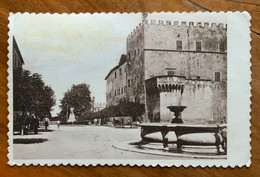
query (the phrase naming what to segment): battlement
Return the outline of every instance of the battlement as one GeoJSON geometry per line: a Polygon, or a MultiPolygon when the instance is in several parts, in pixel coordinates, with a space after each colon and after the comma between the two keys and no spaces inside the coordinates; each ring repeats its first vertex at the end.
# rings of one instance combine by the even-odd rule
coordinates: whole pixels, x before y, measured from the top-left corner
{"type": "Polygon", "coordinates": [[[218,29],[227,29],[227,24],[220,23],[216,24],[217,23],[201,22],[196,22],[177,21],[173,21],[153,20],[147,21],[149,20],[144,20],[131,32],[132,33],[128,35],[127,41],[129,41],[133,40],[135,36],[136,36],[142,32],[145,25],[152,25],[169,26],[183,26],[188,27],[201,28],[218,29]]]}
{"type": "Polygon", "coordinates": [[[159,21],[154,20],[150,20],[150,24],[147,20],[143,20],[142,23],[142,25],[166,25],[183,26],[189,26],[200,27],[204,27],[204,28],[206,27],[211,28],[213,27],[226,29],[227,25],[223,26],[225,25],[222,23],[217,24],[215,23],[204,22],[205,23],[201,22],[198,22],[194,23],[196,22],[177,21],[169,21],[157,20],[159,21]]]}
{"type": "Polygon", "coordinates": [[[132,40],[132,39],[143,31],[143,24],[141,23],[138,24],[140,25],[136,26],[136,28],[131,32],[132,33],[128,35],[127,40],[128,41],[132,40]]]}
{"type": "Polygon", "coordinates": [[[105,107],[106,105],[106,103],[102,102],[98,102],[93,105],[96,107],[105,107]]]}

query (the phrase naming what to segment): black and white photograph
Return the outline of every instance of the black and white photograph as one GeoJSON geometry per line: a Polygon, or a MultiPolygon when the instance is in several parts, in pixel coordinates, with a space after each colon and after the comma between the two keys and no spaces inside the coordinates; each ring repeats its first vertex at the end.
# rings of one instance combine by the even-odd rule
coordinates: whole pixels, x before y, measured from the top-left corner
{"type": "MultiPolygon", "coordinates": [[[[249,156],[242,151],[247,151],[248,144],[242,145],[243,137],[237,142],[236,130],[248,137],[248,132],[238,128],[243,126],[242,114],[243,105],[238,103],[237,89],[243,89],[239,84],[249,87],[246,80],[250,73],[243,74],[242,66],[251,61],[243,60],[243,54],[234,56],[235,50],[241,50],[240,45],[233,40],[236,36],[230,37],[235,23],[230,17],[242,19],[238,26],[250,20],[247,14],[207,13],[180,13],[82,14],[18,14],[10,14],[9,21],[9,111],[9,156],[10,164],[69,164],[118,164],[159,165],[190,164],[204,165],[229,164],[234,159],[239,159],[233,150],[241,148],[242,156],[249,156]]],[[[246,24],[244,29],[239,30],[233,34],[245,34],[244,43],[246,51],[250,49],[249,38],[246,24]]],[[[246,121],[244,129],[248,126],[246,121]]],[[[241,102],[245,99],[241,96],[241,102]]]]}

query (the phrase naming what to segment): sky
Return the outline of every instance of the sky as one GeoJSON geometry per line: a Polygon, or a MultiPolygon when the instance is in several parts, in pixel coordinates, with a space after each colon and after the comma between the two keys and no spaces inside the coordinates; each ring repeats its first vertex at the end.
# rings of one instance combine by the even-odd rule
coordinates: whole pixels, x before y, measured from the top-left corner
{"type": "MultiPolygon", "coordinates": [[[[95,96],[95,102],[106,102],[106,81],[104,80],[109,71],[118,64],[121,54],[126,54],[126,38],[142,20],[142,13],[120,14],[105,13],[99,14],[95,14],[61,15],[57,14],[53,15],[47,14],[16,14],[10,17],[10,34],[14,35],[25,63],[23,68],[29,70],[33,73],[37,72],[42,75],[45,84],[51,86],[55,93],[56,100],[56,104],[53,109],[52,116],[56,116],[60,111],[59,106],[65,92],[74,84],[78,84],[85,83],[90,85],[91,96],[95,96]]],[[[214,15],[194,13],[193,14],[165,13],[162,14],[154,13],[148,15],[147,19],[178,21],[208,22],[215,23],[226,23],[227,19],[225,14],[214,15]]]]}

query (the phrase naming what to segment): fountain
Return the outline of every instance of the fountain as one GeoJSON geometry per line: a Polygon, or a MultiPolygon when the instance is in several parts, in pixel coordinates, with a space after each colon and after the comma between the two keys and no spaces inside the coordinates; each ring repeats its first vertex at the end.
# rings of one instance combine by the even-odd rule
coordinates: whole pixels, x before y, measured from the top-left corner
{"type": "MultiPolygon", "coordinates": [[[[140,146],[151,145],[157,143],[162,143],[164,152],[167,147],[170,152],[170,147],[167,145],[171,144],[172,150],[176,151],[176,153],[182,153],[182,145],[203,146],[210,146],[215,145],[218,154],[220,152],[219,146],[221,145],[226,154],[226,135],[219,132],[224,132],[227,127],[224,123],[221,126],[200,124],[194,124],[190,125],[184,122],[183,122],[181,114],[188,106],[184,106],[186,100],[183,101],[182,95],[184,91],[185,82],[185,78],[177,77],[172,77],[158,77],[156,81],[157,87],[153,89],[153,80],[148,80],[147,85],[151,87],[147,87],[147,94],[151,97],[155,96],[159,96],[160,100],[165,101],[161,103],[168,103],[163,105],[171,112],[166,112],[164,108],[162,109],[163,113],[171,114],[174,113],[174,117],[173,120],[170,114],[169,117],[164,116],[164,122],[148,123],[144,123],[140,124],[141,128],[141,136],[142,140],[141,143],[144,143],[140,146]],[[207,133],[207,137],[211,137],[206,140],[204,136],[205,133],[207,133]],[[220,135],[221,143],[218,138],[220,135]],[[201,138],[196,138],[197,136],[201,136],[201,138]],[[170,119],[171,123],[167,123],[170,119]]],[[[150,101],[154,101],[151,98],[150,101]]]]}
{"type": "Polygon", "coordinates": [[[180,117],[180,113],[186,108],[188,107],[185,106],[168,106],[167,108],[172,112],[174,112],[175,117],[176,118],[172,119],[171,123],[183,123],[182,119],[180,117]]]}

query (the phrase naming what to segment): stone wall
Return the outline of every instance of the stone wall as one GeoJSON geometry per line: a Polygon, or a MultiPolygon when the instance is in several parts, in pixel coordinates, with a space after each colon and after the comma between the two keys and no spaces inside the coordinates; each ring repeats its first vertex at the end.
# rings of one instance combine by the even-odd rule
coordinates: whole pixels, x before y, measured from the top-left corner
{"type": "Polygon", "coordinates": [[[118,101],[119,100],[125,98],[126,98],[127,85],[126,80],[126,63],[122,63],[124,64],[120,65],[115,69],[110,74],[106,80],[107,80],[106,91],[106,106],[108,107],[112,105],[116,105],[118,101]],[[115,75],[116,72],[116,77],[115,75]]]}
{"type": "Polygon", "coordinates": [[[206,79],[212,79],[214,70],[221,72],[223,75],[222,79],[226,81],[226,76],[227,48],[226,44],[227,40],[226,33],[226,28],[222,24],[209,26],[206,22],[203,27],[201,23],[198,23],[195,27],[193,23],[182,22],[180,26],[179,22],[173,22],[168,21],[167,24],[161,20],[157,23],[153,20],[149,25],[146,20],[143,24],[144,32],[145,78],[146,80],[153,76],[164,75],[166,72],[166,68],[171,68],[175,70],[176,75],[183,75],[190,79],[194,79],[198,77],[206,79]],[[181,49],[177,49],[177,41],[181,41],[181,49]],[[196,42],[200,42],[201,46],[200,50],[196,48],[196,42]]]}
{"type": "MultiPolygon", "coordinates": [[[[212,86],[213,86],[211,81],[188,80],[182,79],[184,85],[184,89],[182,93],[181,90],[165,90],[165,91],[158,89],[159,90],[154,89],[154,91],[147,91],[147,100],[148,114],[151,120],[152,116],[152,121],[161,122],[170,122],[174,117],[174,113],[170,112],[170,110],[166,107],[171,106],[185,106],[187,107],[183,112],[181,116],[184,122],[188,124],[196,124],[201,123],[206,124],[220,122],[219,114],[214,115],[214,110],[216,106],[213,103],[213,91],[212,86]]],[[[148,87],[153,87],[152,83],[146,82],[148,87]]],[[[158,86],[161,84],[157,82],[158,86]]],[[[168,83],[164,85],[170,85],[168,83]]]]}
{"type": "Polygon", "coordinates": [[[143,27],[140,23],[139,25],[131,34],[127,39],[127,72],[127,99],[130,101],[136,101],[141,103],[145,103],[145,94],[144,73],[144,53],[143,49],[144,45],[144,38],[143,27]]]}
{"type": "Polygon", "coordinates": [[[202,123],[204,124],[216,122],[218,121],[215,121],[217,118],[214,119],[213,114],[213,110],[214,108],[212,98],[213,100],[212,87],[211,89],[212,83],[209,81],[191,81],[191,80],[186,82],[184,91],[182,97],[182,105],[187,106],[187,108],[183,111],[182,116],[184,123],[194,124],[198,124],[202,123]]]}

